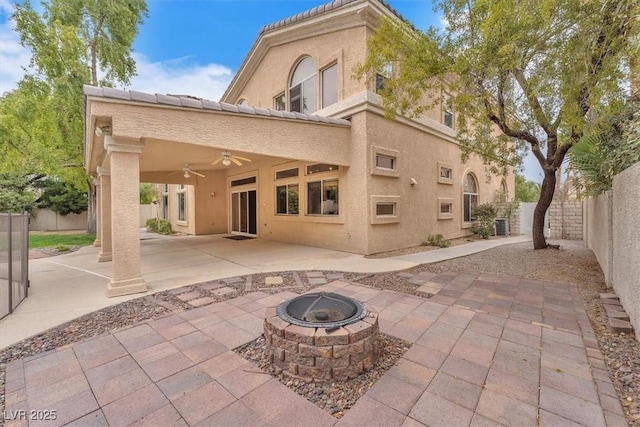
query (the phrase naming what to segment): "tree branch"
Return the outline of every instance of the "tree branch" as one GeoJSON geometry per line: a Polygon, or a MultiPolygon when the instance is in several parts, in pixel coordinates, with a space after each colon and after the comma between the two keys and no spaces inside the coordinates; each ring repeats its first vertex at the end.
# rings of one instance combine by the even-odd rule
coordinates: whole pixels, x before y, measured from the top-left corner
{"type": "Polygon", "coordinates": [[[97,45],[97,40],[100,33],[101,32],[105,17],[104,13],[99,15],[98,21],[96,25],[91,43],[91,67],[92,83],[94,86],[98,86],[97,75],[97,51],[96,53],[97,45]]]}
{"type": "Polygon", "coordinates": [[[522,69],[520,68],[515,68],[512,72],[515,78],[526,97],[530,106],[531,107],[538,122],[548,136],[552,133],[556,133],[556,129],[552,127],[552,126],[542,108],[541,104],[529,85],[522,69]]]}

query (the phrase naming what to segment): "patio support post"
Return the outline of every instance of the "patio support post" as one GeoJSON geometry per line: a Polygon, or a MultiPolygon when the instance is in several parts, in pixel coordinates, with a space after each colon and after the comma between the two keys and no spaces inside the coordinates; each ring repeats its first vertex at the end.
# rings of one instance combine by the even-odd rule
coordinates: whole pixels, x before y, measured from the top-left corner
{"type": "Polygon", "coordinates": [[[103,167],[97,167],[100,182],[99,189],[100,187],[99,217],[100,241],[101,249],[98,256],[98,261],[103,262],[112,261],[112,245],[111,222],[111,180],[109,168],[103,167]]]}
{"type": "Polygon", "coordinates": [[[125,295],[147,291],[147,285],[141,276],[139,179],[139,158],[144,144],[137,142],[127,142],[119,141],[110,136],[105,136],[105,145],[110,160],[111,184],[111,228],[113,252],[112,277],[107,289],[107,297],[111,297],[125,295]]]}
{"type": "Polygon", "coordinates": [[[99,178],[92,181],[95,187],[96,196],[95,197],[96,207],[95,205],[96,213],[96,218],[97,222],[96,227],[96,238],[93,244],[94,247],[101,247],[101,226],[102,222],[101,215],[101,206],[102,204],[100,199],[101,197],[100,182],[99,178]]]}

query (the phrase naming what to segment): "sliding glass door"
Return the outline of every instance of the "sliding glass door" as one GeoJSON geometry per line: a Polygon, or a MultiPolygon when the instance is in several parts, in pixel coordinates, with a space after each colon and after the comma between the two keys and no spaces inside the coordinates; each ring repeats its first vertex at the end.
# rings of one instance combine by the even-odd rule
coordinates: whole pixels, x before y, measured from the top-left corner
{"type": "Polygon", "coordinates": [[[231,232],[235,234],[247,235],[255,237],[257,234],[257,205],[256,190],[248,190],[244,191],[231,192],[231,232]]]}

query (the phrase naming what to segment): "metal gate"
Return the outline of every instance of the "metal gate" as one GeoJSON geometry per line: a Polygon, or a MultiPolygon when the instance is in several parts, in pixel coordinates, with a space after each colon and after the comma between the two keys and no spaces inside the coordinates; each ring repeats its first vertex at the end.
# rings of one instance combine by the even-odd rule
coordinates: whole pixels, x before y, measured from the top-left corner
{"type": "MultiPolygon", "coordinates": [[[[521,235],[532,235],[532,228],[534,211],[537,203],[533,202],[528,203],[524,202],[519,205],[520,213],[520,227],[521,235]]],[[[544,233],[545,237],[550,237],[549,220],[549,210],[546,211],[545,218],[545,222],[544,233]]]]}
{"type": "Polygon", "coordinates": [[[29,214],[4,214],[0,215],[0,320],[12,312],[28,295],[28,254],[29,214]]]}

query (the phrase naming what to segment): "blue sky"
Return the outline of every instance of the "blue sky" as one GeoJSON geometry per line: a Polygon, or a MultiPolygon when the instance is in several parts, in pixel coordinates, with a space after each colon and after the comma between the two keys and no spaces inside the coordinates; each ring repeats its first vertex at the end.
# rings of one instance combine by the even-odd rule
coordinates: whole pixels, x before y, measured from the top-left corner
{"type": "MultiPolygon", "coordinates": [[[[225,90],[254,42],[261,27],[268,24],[325,3],[330,0],[147,0],[149,16],[141,27],[133,46],[138,75],[132,79],[131,89],[153,93],[177,93],[194,95],[209,99],[218,100],[225,90]]],[[[15,0],[0,0],[0,93],[11,90],[23,74],[22,68],[29,64],[29,52],[21,47],[10,18],[15,0]]],[[[386,0],[389,4],[418,28],[425,29],[430,25],[440,25],[440,17],[433,12],[431,0],[386,0]]],[[[527,179],[541,181],[542,176],[534,159],[530,158],[525,165],[527,179]]]]}

